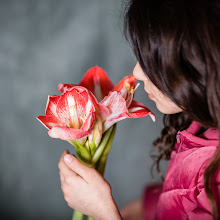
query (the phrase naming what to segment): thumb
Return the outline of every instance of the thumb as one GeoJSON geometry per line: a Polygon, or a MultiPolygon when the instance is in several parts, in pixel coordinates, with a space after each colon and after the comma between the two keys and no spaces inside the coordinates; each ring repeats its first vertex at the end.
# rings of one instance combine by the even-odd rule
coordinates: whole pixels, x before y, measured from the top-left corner
{"type": "Polygon", "coordinates": [[[66,154],[64,157],[65,164],[73,171],[85,179],[86,179],[87,175],[88,177],[88,172],[90,168],[83,164],[76,158],[72,155],[70,154],[66,154]]]}

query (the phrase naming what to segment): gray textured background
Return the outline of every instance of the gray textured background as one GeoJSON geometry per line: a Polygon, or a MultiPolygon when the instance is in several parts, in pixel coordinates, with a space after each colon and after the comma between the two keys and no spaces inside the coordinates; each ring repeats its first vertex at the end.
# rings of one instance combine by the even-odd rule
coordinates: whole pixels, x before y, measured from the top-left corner
{"type": "MultiPolygon", "coordinates": [[[[64,149],[68,149],[74,154],[74,149],[66,142],[51,138],[47,135],[47,131],[36,119],[38,115],[43,115],[48,95],[59,94],[56,86],[60,83],[78,83],[85,72],[94,65],[98,65],[106,70],[113,83],[117,83],[121,78],[132,73],[135,60],[131,50],[122,33],[123,28],[122,21],[122,2],[118,0],[73,0],[36,0],[0,0],[0,92],[1,96],[0,157],[1,164],[0,169],[1,174],[0,183],[0,215],[2,220],[15,219],[31,220],[38,219],[44,220],[71,219],[72,211],[64,201],[60,186],[57,164],[64,149]]],[[[140,196],[144,185],[151,182],[150,168],[152,161],[149,156],[153,140],[158,136],[162,126],[162,116],[156,109],[154,104],[148,98],[141,85],[136,93],[136,100],[140,101],[147,105],[157,116],[157,122],[153,123],[149,117],[141,119],[130,119],[118,122],[117,131],[108,160],[105,177],[110,182],[116,202],[121,209],[130,199],[140,196]]]]}

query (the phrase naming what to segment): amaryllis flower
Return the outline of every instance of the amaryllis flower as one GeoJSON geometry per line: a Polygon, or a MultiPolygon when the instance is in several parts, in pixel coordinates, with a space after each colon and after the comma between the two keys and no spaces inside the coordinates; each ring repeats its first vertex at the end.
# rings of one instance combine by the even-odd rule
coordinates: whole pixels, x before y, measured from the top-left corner
{"type": "MultiPolygon", "coordinates": [[[[144,117],[149,114],[153,121],[155,121],[155,115],[146,107],[142,104],[138,102],[133,100],[135,89],[136,91],[136,84],[135,86],[136,81],[135,76],[131,75],[124,78],[115,86],[113,84],[106,73],[102,68],[96,66],[89,69],[79,84],[80,86],[84,86],[92,92],[100,102],[99,104],[102,106],[104,105],[108,109],[108,113],[106,115],[106,111],[101,113],[104,124],[103,132],[107,130],[110,126],[119,121],[125,118],[133,118],[144,117]]],[[[75,86],[71,84],[59,84],[58,88],[60,92],[64,92],[75,86]]]]}
{"type": "MultiPolygon", "coordinates": [[[[107,74],[103,69],[97,66],[90,68],[86,73],[78,85],[78,86],[82,86],[88,89],[94,94],[98,101],[101,101],[104,97],[108,95],[109,91],[111,91],[112,90],[114,86],[107,74]]],[[[69,84],[59,84],[58,88],[61,93],[62,93],[68,89],[73,87],[75,85],[69,84]]]]}
{"type": "MultiPolygon", "coordinates": [[[[115,86],[113,85],[105,71],[101,68],[96,66],[88,70],[79,85],[63,84],[59,84],[58,88],[62,94],[55,96],[49,96],[46,109],[45,116],[39,116],[38,118],[49,130],[48,134],[52,137],[67,140],[75,145],[85,146],[88,151],[86,156],[94,154],[102,139],[102,135],[113,125],[119,121],[128,118],[134,118],[143,117],[149,114],[154,121],[155,119],[154,114],[150,112],[150,110],[142,104],[133,100],[135,90],[137,88],[135,84],[136,80],[133,74],[124,78],[115,86]]],[[[81,148],[81,149],[85,150],[85,148],[81,148]]]]}
{"type": "Polygon", "coordinates": [[[96,109],[98,104],[96,99],[90,91],[83,87],[77,86],[72,88],[60,95],[49,96],[48,99],[45,114],[45,116],[39,116],[38,119],[45,127],[49,129],[48,133],[51,137],[55,138],[59,138],[63,140],[73,140],[80,139],[82,140],[90,134],[96,119],[96,109]]]}
{"type": "MultiPolygon", "coordinates": [[[[58,88],[62,94],[60,95],[49,96],[44,116],[39,116],[38,119],[45,127],[49,129],[48,133],[51,137],[66,140],[74,146],[79,160],[88,166],[93,167],[103,176],[104,172],[106,161],[114,136],[116,128],[116,123],[121,120],[127,118],[136,118],[148,115],[155,121],[155,116],[149,109],[142,104],[133,100],[135,91],[137,87],[135,84],[136,80],[133,74],[122,79],[115,87],[104,70],[97,66],[88,70],[81,81],[78,85],[64,84],[59,84],[58,88]]],[[[78,216],[84,217],[81,213],[77,213],[72,219],[78,219],[78,216]]]]}

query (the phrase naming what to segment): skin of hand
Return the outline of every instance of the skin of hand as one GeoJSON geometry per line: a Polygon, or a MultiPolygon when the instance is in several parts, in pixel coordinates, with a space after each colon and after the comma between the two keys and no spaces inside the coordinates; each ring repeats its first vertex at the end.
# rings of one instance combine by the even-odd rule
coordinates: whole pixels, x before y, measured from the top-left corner
{"type": "Polygon", "coordinates": [[[142,212],[143,212],[142,208],[143,204],[143,199],[141,198],[137,198],[139,199],[136,199],[127,204],[122,210],[120,210],[121,215],[123,219],[124,220],[139,220],[143,219],[142,212]]]}
{"type": "Polygon", "coordinates": [[[66,150],[65,150],[62,155],[59,162],[58,167],[60,171],[61,188],[63,192],[65,200],[71,208],[92,217],[92,218],[97,220],[102,219],[102,220],[115,219],[115,220],[122,219],[120,215],[119,211],[113,199],[111,192],[111,188],[108,182],[94,169],[90,168],[83,164],[66,150]]]}

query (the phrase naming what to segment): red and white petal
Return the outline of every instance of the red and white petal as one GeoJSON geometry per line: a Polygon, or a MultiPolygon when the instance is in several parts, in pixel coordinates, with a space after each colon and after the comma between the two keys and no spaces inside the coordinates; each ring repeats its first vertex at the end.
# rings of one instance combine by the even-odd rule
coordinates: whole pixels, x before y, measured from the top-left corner
{"type": "Polygon", "coordinates": [[[49,136],[53,138],[59,138],[63,140],[74,140],[82,138],[88,136],[90,133],[90,131],[85,131],[80,129],[76,129],[64,127],[54,127],[49,131],[48,132],[49,136]]]}
{"type": "Polygon", "coordinates": [[[91,112],[95,112],[96,110],[95,106],[94,104],[98,105],[99,104],[92,99],[88,90],[82,87],[76,86],[78,87],[74,87],[71,89],[62,94],[62,97],[58,103],[57,108],[57,114],[60,121],[64,122],[65,125],[72,128],[79,129],[84,123],[88,117],[91,112]]]}
{"type": "Polygon", "coordinates": [[[67,127],[71,127],[77,129],[79,129],[82,124],[80,117],[85,115],[85,111],[86,103],[84,98],[74,89],[74,88],[70,90],[65,92],[62,96],[62,97],[59,101],[57,107],[57,111],[58,117],[60,121],[65,122],[66,120],[67,127]]]}
{"type": "Polygon", "coordinates": [[[114,124],[126,118],[135,118],[144,117],[148,115],[152,118],[153,121],[155,121],[155,116],[149,109],[139,102],[133,101],[132,102],[128,109],[126,107],[126,103],[122,96],[120,100],[116,95],[115,92],[113,92],[110,97],[106,97],[106,102],[106,103],[104,103],[108,108],[110,112],[110,115],[106,116],[108,117],[103,118],[104,124],[104,130],[103,132],[107,130],[109,128],[114,124]],[[111,104],[115,105],[115,109],[114,106],[113,109],[111,104]],[[121,104],[118,105],[116,104],[117,102],[121,104]],[[115,99],[113,100],[110,99],[115,99]],[[108,104],[107,101],[109,102],[108,104]],[[122,100],[123,98],[123,102],[122,100]]]}
{"type": "Polygon", "coordinates": [[[107,74],[103,69],[97,66],[90,68],[86,73],[79,84],[79,86],[83,86],[90,90],[96,97],[100,102],[107,94],[108,96],[109,91],[111,91],[114,86],[107,74]]]}
{"type": "Polygon", "coordinates": [[[48,98],[46,106],[45,115],[53,115],[57,117],[56,108],[57,110],[57,104],[60,98],[60,96],[59,95],[55,95],[53,96],[48,96],[48,98]]]}
{"type": "MultiPolygon", "coordinates": [[[[120,94],[121,93],[114,91],[116,92],[110,92],[108,96],[106,96],[100,104],[106,106],[104,107],[108,108],[109,113],[108,115],[102,114],[101,115],[102,120],[106,122],[118,119],[121,114],[125,112],[129,113],[128,112],[126,105],[126,101],[124,99],[120,94]]],[[[106,130],[106,128],[104,125],[104,130],[106,130]]]]}
{"type": "Polygon", "coordinates": [[[81,121],[81,125],[82,125],[81,129],[86,130],[90,130],[92,127],[95,121],[96,117],[96,109],[98,109],[98,103],[96,99],[93,94],[86,89],[83,90],[85,91],[80,91],[76,97],[77,98],[76,101],[77,101],[76,110],[81,121]]]}
{"type": "Polygon", "coordinates": [[[58,90],[62,93],[63,93],[72,88],[73,87],[75,86],[71,84],[59,84],[58,86],[58,90]]]}
{"type": "Polygon", "coordinates": [[[89,113],[92,112],[93,112],[99,109],[99,107],[98,102],[96,98],[90,91],[86,89],[86,90],[80,92],[80,94],[84,97],[86,104],[85,113],[87,117],[89,113]]]}
{"type": "Polygon", "coordinates": [[[133,99],[135,90],[135,86],[136,78],[132,75],[125,77],[111,90],[113,91],[117,91],[121,92],[121,96],[126,100],[126,105],[128,108],[131,103],[133,99]]]}
{"type": "Polygon", "coordinates": [[[85,100],[86,104],[86,115],[90,114],[89,113],[89,112],[94,111],[99,109],[99,105],[97,100],[93,93],[84,87],[80,86],[75,86],[71,89],[73,89],[79,93],[85,100]]]}
{"type": "Polygon", "coordinates": [[[134,112],[123,112],[116,117],[105,121],[104,124],[104,129],[103,133],[104,132],[113,125],[118,122],[124,119],[129,118],[135,118],[144,117],[148,115],[151,117],[154,122],[155,122],[155,115],[150,111],[146,109],[138,109],[134,112]]]}
{"type": "Polygon", "coordinates": [[[134,90],[129,91],[128,89],[124,88],[119,92],[121,92],[121,96],[125,99],[127,108],[128,108],[133,100],[134,96],[134,90]]]}
{"type": "Polygon", "coordinates": [[[87,131],[91,130],[95,122],[96,118],[96,112],[90,112],[87,118],[85,118],[85,120],[82,126],[81,125],[81,129],[87,131]]]}
{"type": "Polygon", "coordinates": [[[103,133],[108,130],[111,126],[120,121],[128,117],[124,116],[120,116],[119,114],[119,117],[108,120],[104,122],[103,129],[103,133]]]}
{"type": "Polygon", "coordinates": [[[124,77],[117,85],[113,87],[112,91],[121,91],[121,89],[126,88],[131,89],[129,88],[133,88],[134,89],[135,87],[136,79],[133,75],[129,75],[129,76],[124,77]]]}
{"type": "Polygon", "coordinates": [[[71,90],[72,88],[78,92],[81,93],[85,92],[84,91],[88,92],[88,89],[82,86],[80,86],[76,85],[78,86],[74,86],[71,88],[68,89],[71,90]]]}
{"type": "Polygon", "coordinates": [[[107,107],[101,103],[99,103],[99,109],[98,114],[102,120],[103,119],[104,119],[110,115],[110,111],[109,111],[108,107],[107,107]]]}
{"type": "MultiPolygon", "coordinates": [[[[82,93],[78,92],[77,90],[73,89],[71,92],[71,96],[67,97],[68,101],[68,104],[70,108],[71,108],[72,104],[76,105],[75,106],[74,111],[72,111],[73,109],[69,109],[73,112],[74,115],[73,116],[75,117],[75,114],[76,112],[78,117],[86,115],[86,106],[88,101],[85,98],[85,93],[83,96],[82,93]],[[72,96],[74,99],[75,104],[73,103],[72,102],[72,96]]],[[[72,114],[71,115],[72,117],[72,114]]]]}
{"type": "MultiPolygon", "coordinates": [[[[56,109],[58,119],[63,123],[63,126],[68,127],[74,126],[70,123],[72,123],[72,120],[70,114],[70,110],[69,103],[67,97],[68,95],[66,91],[64,94],[62,94],[60,99],[57,105],[57,111],[56,109]]],[[[74,106],[74,103],[71,105],[74,106]]],[[[73,99],[74,101],[74,98],[73,99]]]]}
{"type": "Polygon", "coordinates": [[[48,115],[44,116],[40,116],[36,118],[48,129],[50,129],[55,126],[59,126],[61,125],[57,118],[58,117],[56,117],[52,115],[48,115]]]}
{"type": "Polygon", "coordinates": [[[128,117],[134,118],[143,117],[147,116],[149,113],[149,115],[155,123],[156,118],[155,117],[155,116],[146,106],[139,102],[133,100],[128,109],[128,114],[127,112],[128,117]]]}
{"type": "Polygon", "coordinates": [[[109,95],[104,98],[100,103],[101,104],[107,107],[110,113],[107,117],[106,120],[109,120],[116,117],[123,112],[128,112],[126,105],[126,103],[124,99],[120,94],[121,93],[114,91],[116,92],[110,92],[109,95]]]}

